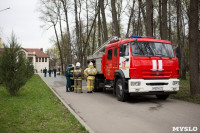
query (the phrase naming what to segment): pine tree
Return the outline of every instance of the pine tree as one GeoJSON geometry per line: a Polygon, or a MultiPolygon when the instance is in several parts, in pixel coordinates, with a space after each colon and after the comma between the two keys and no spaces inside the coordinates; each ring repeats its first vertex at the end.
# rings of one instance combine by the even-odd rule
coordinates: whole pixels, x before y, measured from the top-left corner
{"type": "Polygon", "coordinates": [[[34,67],[31,62],[30,62],[27,58],[25,62],[26,68],[26,75],[27,79],[31,78],[33,76],[34,72],[34,67]]]}
{"type": "Polygon", "coordinates": [[[17,41],[16,37],[15,36],[13,32],[9,41],[8,39],[8,46],[4,44],[4,50],[1,57],[0,62],[0,73],[1,81],[9,93],[13,96],[15,96],[21,87],[25,84],[27,80],[26,75],[26,71],[25,58],[24,53],[20,51],[21,48],[17,41]]]}

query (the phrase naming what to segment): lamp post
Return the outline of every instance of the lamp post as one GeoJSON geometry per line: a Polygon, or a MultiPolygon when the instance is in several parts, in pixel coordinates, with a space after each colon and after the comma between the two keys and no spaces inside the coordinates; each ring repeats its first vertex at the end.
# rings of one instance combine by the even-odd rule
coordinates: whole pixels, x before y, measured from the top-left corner
{"type": "Polygon", "coordinates": [[[0,12],[10,9],[10,7],[9,7],[7,8],[6,8],[2,10],[0,10],[0,12]]]}

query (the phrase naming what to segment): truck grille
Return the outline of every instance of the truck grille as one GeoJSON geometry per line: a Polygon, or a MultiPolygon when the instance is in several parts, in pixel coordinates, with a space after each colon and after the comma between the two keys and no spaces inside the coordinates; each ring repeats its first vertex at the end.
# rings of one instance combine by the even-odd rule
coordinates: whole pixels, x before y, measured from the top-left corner
{"type": "Polygon", "coordinates": [[[168,83],[146,83],[146,85],[151,86],[157,86],[164,85],[168,85],[168,83]]]}

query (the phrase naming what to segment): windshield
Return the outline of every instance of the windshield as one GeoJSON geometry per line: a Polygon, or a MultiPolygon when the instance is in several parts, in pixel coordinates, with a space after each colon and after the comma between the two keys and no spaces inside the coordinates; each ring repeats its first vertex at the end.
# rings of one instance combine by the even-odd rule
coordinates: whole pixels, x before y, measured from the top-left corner
{"type": "Polygon", "coordinates": [[[131,42],[131,51],[133,56],[151,56],[168,57],[174,57],[174,52],[171,44],[164,43],[154,42],[131,42]]]}

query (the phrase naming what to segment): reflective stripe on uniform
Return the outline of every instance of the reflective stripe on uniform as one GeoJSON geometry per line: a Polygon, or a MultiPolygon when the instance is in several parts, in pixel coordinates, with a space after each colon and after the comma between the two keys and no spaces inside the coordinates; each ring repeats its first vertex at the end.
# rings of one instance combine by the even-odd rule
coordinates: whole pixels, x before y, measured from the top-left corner
{"type": "Polygon", "coordinates": [[[94,80],[94,77],[89,77],[86,79],[93,80],[94,80]]]}
{"type": "Polygon", "coordinates": [[[71,85],[71,87],[74,87],[74,85],[71,85]]]}
{"type": "Polygon", "coordinates": [[[92,86],[86,86],[89,87],[94,87],[92,86]]]}
{"type": "Polygon", "coordinates": [[[73,72],[73,70],[70,70],[70,72],[73,72]]]}
{"type": "Polygon", "coordinates": [[[81,79],[73,79],[76,80],[83,80],[81,79]]]}
{"type": "Polygon", "coordinates": [[[72,77],[70,77],[70,79],[75,79],[72,77]]]}
{"type": "Polygon", "coordinates": [[[83,88],[76,88],[80,90],[81,89],[83,88]]]}

